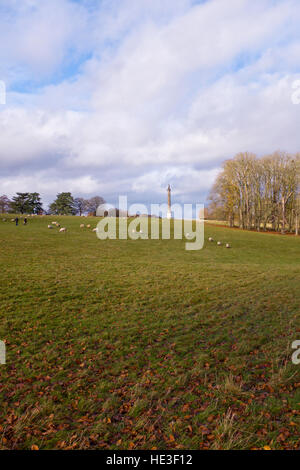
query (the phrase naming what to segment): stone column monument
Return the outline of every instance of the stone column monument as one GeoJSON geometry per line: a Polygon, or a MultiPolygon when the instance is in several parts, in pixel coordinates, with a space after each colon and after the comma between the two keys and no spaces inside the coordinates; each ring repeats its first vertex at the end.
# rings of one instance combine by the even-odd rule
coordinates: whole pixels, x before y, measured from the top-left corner
{"type": "Polygon", "coordinates": [[[168,190],[167,188],[168,196],[168,204],[167,219],[171,219],[172,218],[171,209],[171,189],[169,184],[168,186],[168,190]]]}

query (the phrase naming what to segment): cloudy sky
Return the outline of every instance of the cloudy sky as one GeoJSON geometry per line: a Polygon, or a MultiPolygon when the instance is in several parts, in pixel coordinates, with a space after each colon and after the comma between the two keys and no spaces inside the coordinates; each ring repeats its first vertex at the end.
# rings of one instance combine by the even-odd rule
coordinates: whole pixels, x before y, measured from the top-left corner
{"type": "Polygon", "coordinates": [[[261,155],[278,149],[293,152],[300,150],[300,106],[292,103],[293,82],[300,79],[300,0],[0,0],[0,79],[7,85],[6,104],[0,104],[0,193],[11,196],[17,191],[38,191],[47,205],[59,191],[70,191],[76,196],[88,197],[98,194],[113,202],[119,194],[127,194],[130,202],[162,202],[165,198],[167,183],[171,184],[175,201],[181,202],[204,202],[223,160],[241,151],[250,151],[261,155]]]}

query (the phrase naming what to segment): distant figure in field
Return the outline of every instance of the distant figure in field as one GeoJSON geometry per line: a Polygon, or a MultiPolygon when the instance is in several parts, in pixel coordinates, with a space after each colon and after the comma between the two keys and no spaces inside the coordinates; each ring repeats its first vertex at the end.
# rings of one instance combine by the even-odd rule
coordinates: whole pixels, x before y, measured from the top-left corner
{"type": "Polygon", "coordinates": [[[27,218],[24,218],[24,225],[27,225],[27,218]]]}
{"type": "Polygon", "coordinates": [[[16,226],[18,226],[19,220],[19,219],[17,216],[15,219],[16,226]]]}

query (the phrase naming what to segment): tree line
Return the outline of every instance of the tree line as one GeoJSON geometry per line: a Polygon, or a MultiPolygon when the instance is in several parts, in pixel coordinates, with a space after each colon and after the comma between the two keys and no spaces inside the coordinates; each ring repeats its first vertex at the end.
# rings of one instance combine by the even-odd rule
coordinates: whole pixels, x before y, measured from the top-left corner
{"type": "Polygon", "coordinates": [[[64,192],[57,194],[56,198],[49,206],[48,210],[44,210],[40,194],[36,192],[32,193],[26,192],[27,193],[18,192],[11,200],[5,195],[0,196],[0,212],[3,213],[26,214],[39,214],[68,215],[81,215],[85,214],[96,215],[96,211],[98,206],[105,203],[105,201],[102,197],[98,196],[91,197],[90,199],[86,199],[79,197],[74,198],[70,192],[64,192]]]}
{"type": "MultiPolygon", "coordinates": [[[[222,169],[216,179],[209,196],[210,205],[205,210],[207,218],[220,220],[227,220],[231,227],[237,226],[243,229],[268,230],[299,233],[300,209],[300,153],[292,155],[280,151],[258,158],[255,154],[247,152],[237,154],[234,158],[226,160],[222,165],[222,169]]],[[[59,215],[81,215],[85,214],[96,215],[97,206],[106,203],[104,199],[98,195],[88,199],[78,197],[74,198],[70,192],[59,193],[49,207],[48,211],[44,211],[40,193],[23,193],[19,192],[10,200],[6,195],[0,196],[0,213],[8,212],[22,214],[38,214],[45,213],[59,215]]]]}
{"type": "Polygon", "coordinates": [[[222,166],[222,170],[216,179],[209,196],[210,203],[208,209],[208,217],[212,219],[227,220],[231,227],[237,226],[243,229],[270,230],[295,232],[298,236],[299,228],[300,204],[300,154],[291,155],[284,152],[278,152],[258,158],[255,154],[246,152],[237,154],[234,158],[226,160],[222,166]]]}

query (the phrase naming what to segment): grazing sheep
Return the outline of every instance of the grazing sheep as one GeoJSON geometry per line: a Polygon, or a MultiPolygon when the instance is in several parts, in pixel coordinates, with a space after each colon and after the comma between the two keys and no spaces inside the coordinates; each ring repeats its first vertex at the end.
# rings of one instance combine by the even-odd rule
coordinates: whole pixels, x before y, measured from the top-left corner
{"type": "Polygon", "coordinates": [[[96,232],[99,230],[96,228],[95,228],[91,231],[96,232]]]}
{"type": "Polygon", "coordinates": [[[86,226],[84,224],[80,224],[80,228],[84,228],[86,226]]]}
{"type": "Polygon", "coordinates": [[[219,240],[217,243],[218,246],[221,246],[222,244],[219,240]]]}
{"type": "Polygon", "coordinates": [[[89,224],[88,223],[87,228],[90,228],[92,226],[89,224]]]}
{"type": "Polygon", "coordinates": [[[226,243],[226,248],[231,248],[230,244],[228,243],[226,243]]]}
{"type": "Polygon", "coordinates": [[[58,223],[55,221],[51,223],[53,224],[51,225],[56,225],[58,223]]]}
{"type": "Polygon", "coordinates": [[[14,222],[15,220],[16,219],[11,219],[11,222],[14,222]]]}
{"type": "Polygon", "coordinates": [[[208,240],[209,242],[213,242],[214,241],[212,237],[209,237],[208,240]]]}
{"type": "Polygon", "coordinates": [[[52,229],[54,227],[52,225],[48,225],[48,229],[52,229]]]}
{"type": "Polygon", "coordinates": [[[65,227],[61,227],[63,228],[60,228],[59,232],[66,232],[66,228],[65,227]]]}

